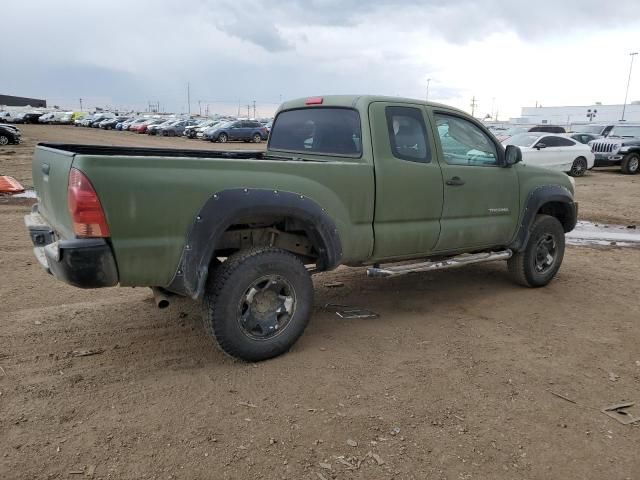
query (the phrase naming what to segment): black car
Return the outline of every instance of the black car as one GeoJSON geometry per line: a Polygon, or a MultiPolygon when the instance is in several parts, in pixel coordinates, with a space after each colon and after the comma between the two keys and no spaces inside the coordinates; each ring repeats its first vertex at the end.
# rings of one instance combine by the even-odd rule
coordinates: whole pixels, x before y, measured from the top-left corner
{"type": "Polygon", "coordinates": [[[21,135],[19,130],[14,127],[4,125],[0,125],[0,146],[4,146],[10,144],[19,144],[21,139],[21,135]]]}
{"type": "Polygon", "coordinates": [[[558,134],[562,134],[566,133],[566,132],[565,128],[561,126],[551,125],[536,125],[538,126],[531,127],[528,132],[541,132],[558,134]]]}
{"type": "Polygon", "coordinates": [[[103,120],[98,124],[99,128],[107,130],[114,129],[117,124],[121,122],[123,122],[129,119],[129,117],[121,116],[117,116],[119,117],[111,118],[103,120]]]}
{"type": "Polygon", "coordinates": [[[591,141],[601,138],[601,135],[598,135],[590,133],[586,133],[578,132],[579,133],[575,133],[571,134],[571,138],[583,144],[587,144],[591,141]]]}
{"type": "Polygon", "coordinates": [[[33,112],[31,113],[26,113],[22,115],[18,118],[14,119],[14,123],[29,124],[38,124],[39,122],[39,118],[44,114],[42,113],[37,113],[33,112]]]}

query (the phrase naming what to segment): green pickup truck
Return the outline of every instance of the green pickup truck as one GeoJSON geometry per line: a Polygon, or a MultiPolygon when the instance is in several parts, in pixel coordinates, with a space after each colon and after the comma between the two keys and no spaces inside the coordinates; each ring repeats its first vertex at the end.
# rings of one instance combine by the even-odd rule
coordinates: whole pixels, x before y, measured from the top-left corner
{"type": "Polygon", "coordinates": [[[150,286],[160,307],[174,294],[202,302],[205,327],[225,353],[249,361],[263,360],[286,352],[302,334],[310,318],[313,302],[311,274],[346,266],[368,266],[369,276],[384,277],[506,259],[510,275],[520,284],[534,288],[548,284],[560,268],[565,248],[564,235],[575,227],[577,214],[573,179],[562,173],[522,164],[518,147],[503,147],[480,122],[461,111],[443,105],[402,98],[371,96],[324,96],[284,102],[276,114],[266,152],[207,151],[56,144],[38,144],[33,161],[33,176],[39,201],[24,219],[35,247],[34,252],[45,269],[59,279],[77,287],[150,286]]]}

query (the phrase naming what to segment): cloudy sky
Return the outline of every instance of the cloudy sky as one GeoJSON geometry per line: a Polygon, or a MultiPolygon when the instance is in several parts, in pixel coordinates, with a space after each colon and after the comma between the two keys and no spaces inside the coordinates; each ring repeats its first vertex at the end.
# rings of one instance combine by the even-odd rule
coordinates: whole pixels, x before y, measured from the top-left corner
{"type": "MultiPolygon", "coordinates": [[[[623,103],[631,51],[640,51],[640,0],[618,0],[612,3],[592,0],[445,0],[192,0],[188,2],[156,0],[113,0],[97,2],[82,0],[24,0],[3,2],[0,26],[0,93],[46,98],[50,103],[77,109],[82,96],[85,104],[143,109],[150,101],[158,101],[166,111],[187,111],[187,82],[191,91],[191,112],[201,109],[229,113],[256,101],[259,115],[271,114],[281,99],[320,94],[365,93],[424,98],[430,77],[429,98],[468,110],[473,96],[477,101],[476,115],[499,112],[500,118],[519,115],[521,105],[582,105],[596,102],[623,103]]],[[[640,100],[640,54],[630,89],[630,100],[640,100]]]]}

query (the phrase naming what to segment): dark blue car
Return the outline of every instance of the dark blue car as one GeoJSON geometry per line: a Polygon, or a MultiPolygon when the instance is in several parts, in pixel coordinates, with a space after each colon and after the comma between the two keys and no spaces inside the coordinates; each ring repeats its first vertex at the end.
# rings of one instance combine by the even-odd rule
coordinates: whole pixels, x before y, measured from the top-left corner
{"type": "Polygon", "coordinates": [[[240,140],[247,142],[251,141],[255,143],[259,143],[268,138],[268,131],[263,125],[256,121],[246,120],[239,120],[225,123],[216,126],[206,132],[206,138],[213,142],[227,143],[227,141],[240,140]]]}

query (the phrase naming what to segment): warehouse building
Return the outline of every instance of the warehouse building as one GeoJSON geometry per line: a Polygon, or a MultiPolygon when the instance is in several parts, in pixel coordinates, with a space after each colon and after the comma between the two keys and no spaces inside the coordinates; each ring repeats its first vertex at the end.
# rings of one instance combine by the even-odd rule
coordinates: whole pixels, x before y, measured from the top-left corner
{"type": "Polygon", "coordinates": [[[511,123],[526,124],[549,124],[567,126],[578,124],[591,123],[618,123],[622,118],[624,107],[624,121],[631,123],[640,123],[640,101],[635,101],[625,106],[621,104],[615,105],[607,105],[597,104],[581,106],[569,106],[547,107],[542,106],[530,107],[522,107],[520,118],[511,119],[511,123]]]}
{"type": "Polygon", "coordinates": [[[28,106],[42,108],[47,108],[46,100],[24,97],[20,97],[0,94],[0,106],[4,106],[19,107],[28,106]]]}

